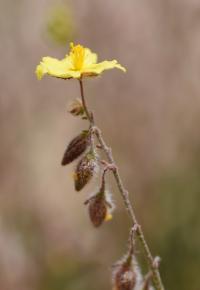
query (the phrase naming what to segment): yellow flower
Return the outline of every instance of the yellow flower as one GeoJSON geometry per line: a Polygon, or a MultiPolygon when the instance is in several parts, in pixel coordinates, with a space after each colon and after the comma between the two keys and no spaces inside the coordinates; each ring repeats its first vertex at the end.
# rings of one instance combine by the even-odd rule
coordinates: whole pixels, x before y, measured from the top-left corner
{"type": "Polygon", "coordinates": [[[97,54],[91,52],[91,50],[80,45],[75,46],[72,42],[70,45],[70,50],[69,54],[64,59],[60,60],[54,58],[48,57],[44,57],[36,69],[36,74],[38,79],[42,79],[45,74],[59,78],[67,79],[72,78],[79,79],[83,77],[94,76],[101,74],[105,70],[116,68],[120,69],[125,72],[127,70],[122,66],[115,60],[109,61],[104,61],[97,64],[97,54]]]}

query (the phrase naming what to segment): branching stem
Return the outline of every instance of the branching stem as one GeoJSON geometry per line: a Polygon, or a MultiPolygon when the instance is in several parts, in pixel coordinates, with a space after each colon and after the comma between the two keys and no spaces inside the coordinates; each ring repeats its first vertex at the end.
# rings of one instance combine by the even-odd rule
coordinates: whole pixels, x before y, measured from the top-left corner
{"type": "Polygon", "coordinates": [[[143,231],[140,225],[138,224],[134,210],[129,198],[129,194],[124,186],[121,178],[119,172],[119,170],[115,162],[113,157],[111,148],[108,147],[104,140],[100,129],[95,125],[93,115],[88,109],[85,99],[82,79],[79,80],[80,85],[81,95],[83,107],[93,132],[96,136],[98,140],[102,150],[103,150],[110,164],[112,164],[114,169],[116,170],[112,170],[114,176],[119,190],[121,194],[123,200],[127,211],[129,215],[136,234],[142,246],[146,260],[152,272],[152,279],[156,290],[164,290],[164,289],[157,264],[155,264],[154,259],[147,243],[144,236],[143,231]]]}

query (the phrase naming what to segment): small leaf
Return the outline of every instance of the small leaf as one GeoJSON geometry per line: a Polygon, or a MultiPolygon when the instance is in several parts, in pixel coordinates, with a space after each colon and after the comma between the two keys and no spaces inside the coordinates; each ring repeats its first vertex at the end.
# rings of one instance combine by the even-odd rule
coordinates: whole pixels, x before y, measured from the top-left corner
{"type": "Polygon", "coordinates": [[[70,163],[80,156],[86,150],[89,145],[90,142],[89,133],[88,131],[83,131],[83,132],[73,139],[69,144],[65,152],[61,163],[63,166],[68,164],[70,163]]]}

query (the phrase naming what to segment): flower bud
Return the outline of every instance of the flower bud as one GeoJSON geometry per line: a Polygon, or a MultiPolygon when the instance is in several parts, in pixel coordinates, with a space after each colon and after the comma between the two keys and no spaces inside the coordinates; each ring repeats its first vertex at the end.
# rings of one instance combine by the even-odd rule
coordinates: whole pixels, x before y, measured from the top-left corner
{"type": "Polygon", "coordinates": [[[136,284],[136,274],[132,268],[125,264],[122,264],[118,269],[115,274],[114,279],[115,289],[118,290],[133,290],[136,284]]]}
{"type": "Polygon", "coordinates": [[[99,227],[102,224],[106,217],[107,213],[107,205],[105,199],[104,194],[99,193],[90,199],[88,208],[89,212],[90,219],[93,224],[95,227],[99,227]]]}
{"type": "Polygon", "coordinates": [[[91,153],[87,153],[80,161],[77,166],[74,176],[75,183],[75,187],[76,191],[79,191],[90,181],[94,174],[97,167],[97,165],[95,155],[91,153]]]}
{"type": "Polygon", "coordinates": [[[84,131],[82,132],[70,142],[65,152],[61,163],[63,166],[68,164],[70,163],[80,156],[87,148],[90,142],[89,133],[88,131],[84,131]]]}
{"type": "Polygon", "coordinates": [[[78,98],[72,102],[70,106],[69,111],[73,116],[80,116],[84,115],[84,109],[82,103],[82,101],[78,98]]]}
{"type": "MultiPolygon", "coordinates": [[[[132,244],[130,245],[129,246],[129,252],[118,262],[114,265],[113,272],[113,284],[114,290],[129,290],[138,289],[137,287],[141,285],[141,273],[136,260],[134,253],[134,245],[132,244]]],[[[133,243],[132,237],[129,243],[133,243]]]]}

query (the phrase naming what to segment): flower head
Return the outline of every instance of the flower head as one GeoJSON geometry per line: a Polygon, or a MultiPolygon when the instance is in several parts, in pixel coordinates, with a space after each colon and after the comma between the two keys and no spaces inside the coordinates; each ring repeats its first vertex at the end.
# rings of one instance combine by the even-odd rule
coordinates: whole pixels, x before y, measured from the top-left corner
{"type": "Polygon", "coordinates": [[[60,60],[50,57],[44,57],[36,69],[36,74],[38,79],[42,79],[45,74],[59,78],[67,79],[72,78],[79,79],[83,77],[88,77],[100,75],[104,71],[110,69],[117,68],[125,72],[127,70],[122,66],[115,60],[109,61],[105,61],[97,63],[97,54],[93,53],[89,48],[86,48],[80,45],[75,45],[72,43],[70,43],[70,51],[68,55],[66,55],[64,59],[60,60]]]}

